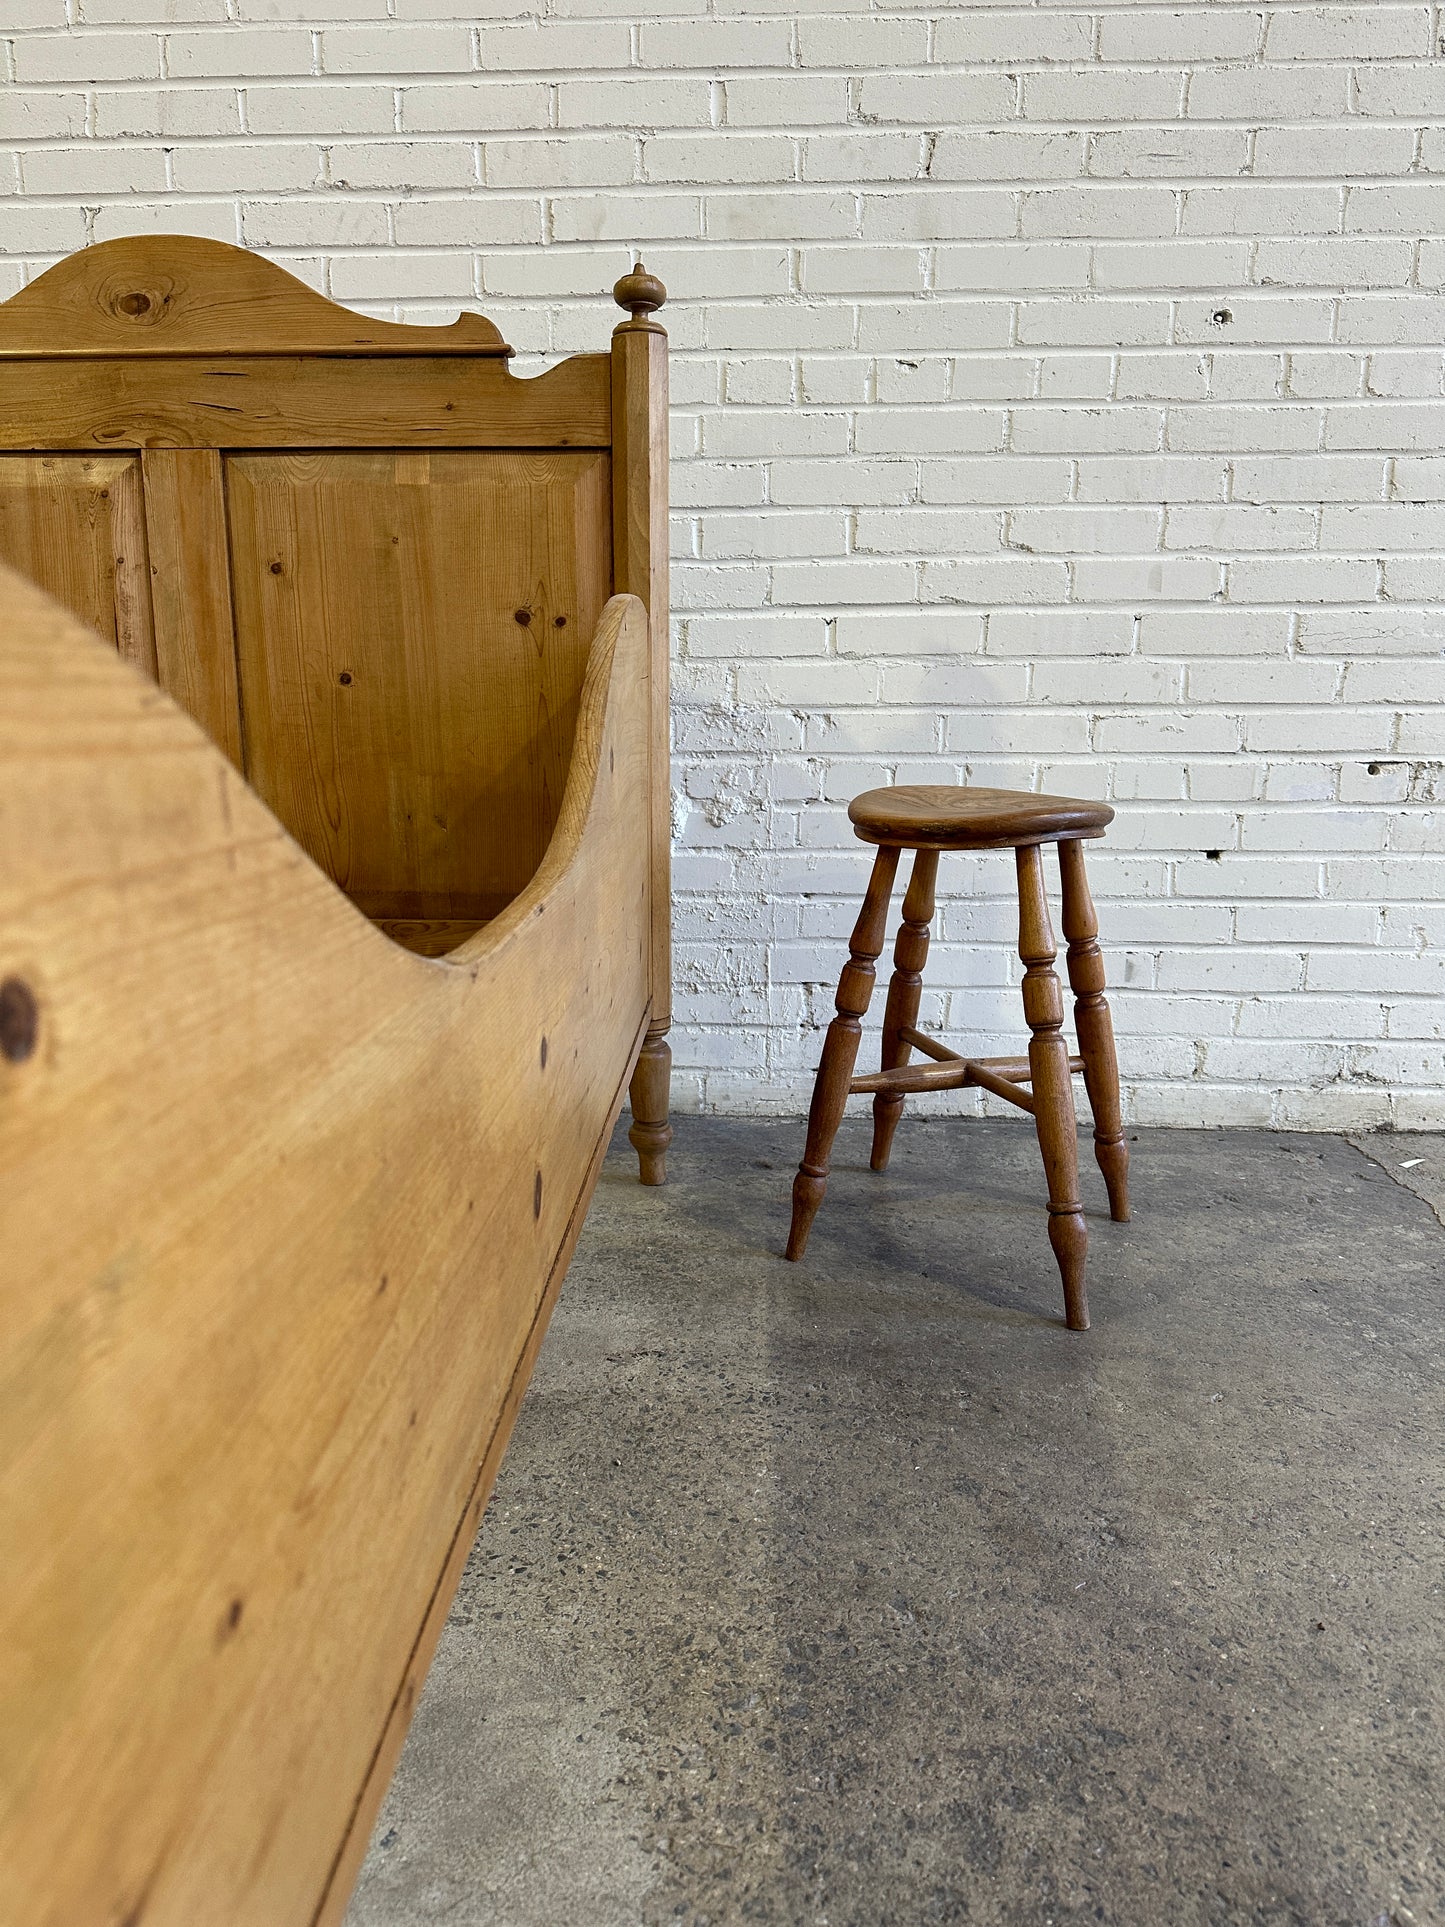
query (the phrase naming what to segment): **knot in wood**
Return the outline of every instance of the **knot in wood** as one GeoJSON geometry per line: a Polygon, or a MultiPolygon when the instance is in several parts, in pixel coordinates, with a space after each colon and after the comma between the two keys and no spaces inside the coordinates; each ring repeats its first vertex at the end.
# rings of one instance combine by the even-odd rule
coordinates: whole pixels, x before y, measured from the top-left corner
{"type": "Polygon", "coordinates": [[[153,325],[163,318],[169,305],[171,289],[166,285],[143,287],[127,281],[102,293],[102,305],[120,320],[145,325],[153,325]]]}
{"type": "Polygon", "coordinates": [[[37,1001],[29,986],[18,977],[8,977],[0,985],[0,1055],[12,1063],[23,1062],[33,1053],[38,1035],[39,1017],[37,1001]]]}

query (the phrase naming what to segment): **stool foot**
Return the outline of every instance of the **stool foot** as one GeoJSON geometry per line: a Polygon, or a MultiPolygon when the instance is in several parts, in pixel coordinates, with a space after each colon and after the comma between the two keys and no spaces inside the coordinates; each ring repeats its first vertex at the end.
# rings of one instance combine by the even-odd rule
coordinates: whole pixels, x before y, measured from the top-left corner
{"type": "Polygon", "coordinates": [[[1048,1223],[1049,1239],[1060,1270],[1065,1300],[1066,1326],[1071,1330],[1087,1330],[1090,1324],[1084,1275],[1087,1251],[1087,1232],[1081,1211],[1057,1212],[1051,1210],[1048,1223]]]}
{"type": "Polygon", "coordinates": [[[792,1262],[803,1257],[811,1226],[824,1196],[832,1144],[844,1114],[861,1033],[861,1019],[868,1009],[875,980],[875,964],[884,944],[888,906],[900,852],[896,846],[879,846],[865,897],[850,943],[850,957],[842,972],[836,997],[837,1014],[828,1027],[813,1093],[804,1154],[793,1188],[793,1213],[785,1255],[792,1262]]]}
{"type": "Polygon", "coordinates": [[[1096,1159],[1104,1179],[1109,1201],[1111,1219],[1116,1222],[1129,1222],[1131,1218],[1128,1188],[1130,1158],[1127,1144],[1121,1139],[1117,1141],[1105,1141],[1096,1136],[1095,1145],[1096,1159]]]}
{"type": "Polygon", "coordinates": [[[874,1131],[869,1167],[875,1172],[886,1172],[890,1160],[893,1138],[904,1107],[902,1096],[887,1096],[882,1093],[875,1095],[873,1107],[874,1131]]]}
{"type": "Polygon", "coordinates": [[[827,1186],[826,1174],[800,1170],[795,1177],[792,1189],[792,1217],[785,1253],[787,1259],[796,1263],[804,1255],[813,1221],[823,1200],[827,1186]]]}

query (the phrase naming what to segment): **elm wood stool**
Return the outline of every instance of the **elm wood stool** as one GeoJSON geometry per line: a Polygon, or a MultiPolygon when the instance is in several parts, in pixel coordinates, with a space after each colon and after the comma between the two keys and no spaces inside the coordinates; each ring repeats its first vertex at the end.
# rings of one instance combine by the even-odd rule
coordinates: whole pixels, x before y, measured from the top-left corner
{"type": "Polygon", "coordinates": [[[848,810],[859,839],[877,846],[875,862],[836,997],[837,1014],[827,1032],[810,1110],[805,1151],[794,1185],[787,1258],[800,1260],[826,1188],[831,1148],[850,1093],[874,1093],[873,1170],[885,1170],[905,1093],[978,1086],[1034,1114],[1048,1186],[1050,1240],[1062,1274],[1067,1326],[1080,1331],[1089,1324],[1084,1279],[1087,1236],[1080,1199],[1072,1073],[1082,1071],[1094,1119],[1095,1150],[1115,1222],[1128,1220],[1128,1151],[1122,1127],[1116,1058],[1094,907],[1086,877],[1083,842],[1102,836],[1114,813],[1108,805],[1091,801],[984,788],[916,786],[872,790],[854,799],[848,810]],[[916,1029],[939,852],[1005,849],[1015,852],[1019,895],[1023,1009],[1031,1034],[1028,1058],[967,1060],[916,1029]],[[900,852],[914,850],[883,1025],[881,1071],[853,1077],[863,1017],[870,1003],[900,852]],[[1062,914],[1080,1055],[1071,1057],[1062,1033],[1063,1010],[1041,853],[1044,843],[1057,844],[1062,880],[1062,914]],[[914,1048],[934,1062],[909,1068],[914,1048]]]}

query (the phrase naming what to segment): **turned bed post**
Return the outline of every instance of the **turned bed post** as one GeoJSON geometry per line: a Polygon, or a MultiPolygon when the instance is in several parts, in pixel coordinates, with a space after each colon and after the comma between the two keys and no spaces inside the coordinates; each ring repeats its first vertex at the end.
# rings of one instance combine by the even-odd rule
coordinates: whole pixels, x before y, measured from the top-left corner
{"type": "Polygon", "coordinates": [[[650,636],[650,764],[649,797],[651,857],[647,913],[650,951],[651,1010],[629,1094],[634,1119],[628,1136],[639,1154],[641,1182],[664,1183],[671,1127],[668,1121],[671,1055],[667,1039],[670,1022],[670,787],[668,529],[668,385],[666,332],[654,317],[667,296],[663,284],[639,264],[614,287],[614,298],[631,316],[613,330],[612,361],[614,590],[639,595],[648,609],[650,636]]]}

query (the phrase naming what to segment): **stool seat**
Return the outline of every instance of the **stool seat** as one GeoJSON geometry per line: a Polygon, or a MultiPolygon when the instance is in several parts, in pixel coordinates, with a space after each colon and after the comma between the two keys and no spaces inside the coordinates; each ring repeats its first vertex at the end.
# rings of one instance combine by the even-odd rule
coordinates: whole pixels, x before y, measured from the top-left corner
{"type": "Polygon", "coordinates": [[[918,785],[880,788],[863,793],[850,802],[848,813],[860,839],[876,844],[960,850],[1007,847],[1102,835],[1115,812],[1104,802],[990,788],[918,785]]]}

